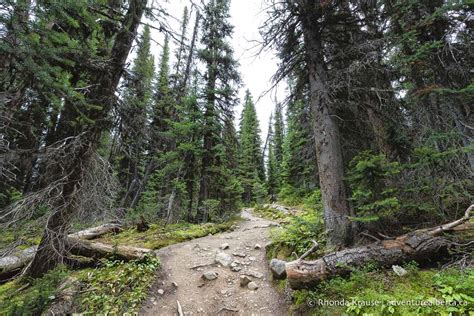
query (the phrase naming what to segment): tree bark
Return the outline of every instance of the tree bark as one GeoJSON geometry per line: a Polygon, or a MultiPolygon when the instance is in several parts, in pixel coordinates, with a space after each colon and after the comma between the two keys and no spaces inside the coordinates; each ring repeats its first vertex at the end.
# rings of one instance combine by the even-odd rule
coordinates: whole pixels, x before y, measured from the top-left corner
{"type": "Polygon", "coordinates": [[[31,277],[39,277],[62,262],[67,249],[65,247],[65,240],[69,224],[75,212],[76,207],[77,191],[81,186],[86,164],[95,150],[100,141],[100,136],[106,127],[104,122],[115,99],[115,91],[123,72],[125,63],[135,38],[138,27],[148,0],[129,0],[128,10],[124,17],[121,28],[116,35],[110,53],[110,60],[103,72],[89,73],[92,82],[99,83],[85,97],[90,104],[100,104],[101,108],[93,108],[85,113],[92,123],[83,125],[81,133],[75,133],[71,136],[83,135],[81,145],[70,154],[74,159],[68,163],[62,192],[64,204],[59,206],[49,218],[37,252],[28,272],[31,277]]]}
{"type": "Polygon", "coordinates": [[[324,210],[325,227],[328,232],[328,244],[336,246],[350,244],[352,238],[351,231],[351,224],[348,217],[352,214],[347,200],[348,198],[344,182],[344,170],[339,130],[335,118],[335,110],[334,105],[329,95],[328,86],[327,69],[324,59],[322,33],[321,26],[317,21],[323,14],[323,8],[309,0],[298,0],[306,50],[306,56],[310,87],[311,107],[314,117],[313,125],[315,137],[319,177],[324,210]]]}
{"type": "Polygon", "coordinates": [[[369,263],[374,263],[382,267],[389,267],[393,265],[413,260],[422,263],[438,260],[449,255],[447,249],[452,244],[448,239],[439,236],[447,231],[454,231],[464,223],[469,220],[470,211],[474,209],[474,205],[471,205],[467,210],[464,217],[456,221],[434,228],[426,230],[418,230],[405,235],[400,236],[392,240],[384,240],[364,246],[331,253],[326,255],[319,259],[310,261],[301,260],[299,259],[286,264],[286,272],[289,284],[292,289],[299,289],[314,286],[326,279],[337,276],[349,274],[353,268],[363,266],[369,263]]]}
{"type": "Polygon", "coordinates": [[[67,243],[70,248],[71,254],[81,256],[97,259],[113,256],[123,260],[132,260],[141,259],[147,254],[151,254],[153,251],[149,249],[127,246],[120,246],[112,245],[96,242],[74,238],[68,237],[67,239],[67,243]]]}

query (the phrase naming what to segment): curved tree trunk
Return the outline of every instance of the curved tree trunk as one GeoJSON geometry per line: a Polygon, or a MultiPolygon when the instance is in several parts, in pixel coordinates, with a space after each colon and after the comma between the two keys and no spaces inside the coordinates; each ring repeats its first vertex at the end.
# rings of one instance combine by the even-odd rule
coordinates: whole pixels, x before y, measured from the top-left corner
{"type": "Polygon", "coordinates": [[[65,239],[67,234],[68,226],[75,212],[75,204],[77,197],[76,191],[81,187],[86,163],[90,158],[100,141],[100,137],[105,128],[103,123],[115,99],[115,92],[123,71],[125,62],[134,41],[138,27],[146,5],[147,0],[131,0],[128,4],[128,10],[123,19],[122,27],[116,34],[110,54],[110,60],[104,71],[90,74],[92,82],[99,83],[86,95],[88,103],[101,105],[101,107],[91,109],[85,113],[92,123],[84,125],[82,132],[71,136],[82,134],[81,144],[76,148],[72,148],[73,152],[67,153],[75,159],[69,162],[64,181],[63,194],[64,205],[58,206],[57,210],[50,216],[37,252],[28,272],[31,277],[39,277],[62,262],[64,256],[67,252],[65,239]]]}

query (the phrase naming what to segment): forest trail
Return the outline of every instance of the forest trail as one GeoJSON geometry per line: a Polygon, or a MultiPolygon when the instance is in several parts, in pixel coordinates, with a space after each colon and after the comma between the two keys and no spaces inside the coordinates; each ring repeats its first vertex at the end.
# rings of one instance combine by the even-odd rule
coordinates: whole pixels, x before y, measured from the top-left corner
{"type": "Polygon", "coordinates": [[[268,267],[268,262],[265,257],[265,245],[269,240],[269,231],[276,223],[253,216],[248,210],[242,210],[243,220],[234,231],[212,235],[160,249],[158,253],[162,264],[162,277],[151,289],[150,295],[140,313],[142,315],[178,315],[178,300],[185,315],[288,315],[288,306],[283,294],[279,292],[269,279],[271,274],[268,267]],[[241,275],[247,275],[259,288],[253,290],[246,286],[241,286],[240,281],[241,275]],[[226,267],[215,262],[217,253],[225,253],[223,261],[231,259],[234,263],[226,267]],[[201,277],[207,272],[217,272],[217,278],[212,280],[205,280],[201,277]],[[226,250],[220,248],[225,244],[229,244],[226,250]]]}

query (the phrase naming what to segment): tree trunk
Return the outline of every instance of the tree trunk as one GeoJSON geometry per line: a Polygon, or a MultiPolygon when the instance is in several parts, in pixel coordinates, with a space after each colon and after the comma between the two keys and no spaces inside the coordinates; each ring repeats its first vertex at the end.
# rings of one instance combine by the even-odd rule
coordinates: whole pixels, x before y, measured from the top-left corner
{"type": "Polygon", "coordinates": [[[464,223],[469,220],[470,211],[474,209],[474,205],[471,205],[467,210],[464,217],[456,221],[432,229],[415,231],[405,235],[400,236],[392,240],[384,240],[364,246],[331,253],[326,255],[319,259],[311,261],[307,261],[299,259],[286,264],[286,273],[290,287],[293,289],[299,289],[314,286],[324,280],[332,277],[349,274],[354,267],[362,267],[370,263],[374,263],[382,267],[389,267],[395,264],[399,264],[413,260],[422,263],[439,260],[448,255],[448,248],[452,243],[439,235],[449,231],[455,231],[464,223]]]}
{"type": "Polygon", "coordinates": [[[309,76],[311,100],[311,107],[314,117],[313,125],[316,145],[318,170],[324,210],[325,227],[328,232],[328,244],[336,246],[349,244],[352,238],[351,233],[351,224],[348,218],[351,214],[344,182],[343,163],[339,130],[334,116],[335,112],[334,105],[330,98],[327,83],[327,71],[323,54],[323,46],[320,27],[317,22],[318,18],[322,13],[322,8],[308,0],[298,0],[301,11],[302,25],[306,49],[307,65],[309,76]]]}
{"type": "Polygon", "coordinates": [[[70,154],[75,160],[68,162],[63,190],[63,205],[59,205],[52,215],[50,216],[37,252],[28,272],[31,277],[39,277],[62,262],[66,252],[65,241],[68,226],[75,212],[75,205],[77,197],[76,190],[80,189],[86,169],[84,167],[99,143],[101,134],[106,127],[104,122],[115,99],[115,91],[123,72],[125,62],[131,48],[146,5],[147,0],[131,0],[128,6],[128,10],[123,19],[122,27],[116,34],[110,53],[110,60],[104,71],[90,74],[92,82],[99,83],[85,96],[90,104],[100,104],[101,108],[93,108],[85,113],[92,123],[84,125],[82,133],[71,135],[76,136],[82,134],[82,144],[70,154]]]}

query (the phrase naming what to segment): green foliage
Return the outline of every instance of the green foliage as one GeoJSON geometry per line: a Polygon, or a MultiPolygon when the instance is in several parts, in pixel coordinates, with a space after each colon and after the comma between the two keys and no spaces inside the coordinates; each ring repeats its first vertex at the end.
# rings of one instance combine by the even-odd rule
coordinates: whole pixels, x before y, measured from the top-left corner
{"type": "Polygon", "coordinates": [[[319,186],[319,180],[317,176],[317,169],[314,139],[311,126],[311,114],[309,110],[308,103],[303,100],[298,100],[288,104],[286,123],[287,127],[283,143],[283,156],[279,173],[282,188],[279,193],[279,199],[286,200],[293,205],[298,203],[295,201],[290,201],[289,199],[301,197],[311,192],[319,186]]]}
{"type": "MultiPolygon", "coordinates": [[[[275,215],[284,219],[282,228],[272,230],[271,234],[275,249],[271,250],[276,254],[280,253],[280,258],[287,259],[292,252],[296,252],[299,256],[309,249],[313,245],[312,240],[315,240],[322,245],[321,249],[324,249],[325,242],[324,227],[324,221],[322,215],[323,208],[321,198],[321,192],[318,190],[315,191],[303,198],[299,199],[297,204],[300,211],[291,215],[275,215]]],[[[265,214],[273,214],[264,209],[256,211],[265,214]]],[[[280,212],[275,214],[284,214],[280,212]]],[[[277,212],[273,209],[273,213],[277,212]]]]}
{"type": "Polygon", "coordinates": [[[349,278],[338,277],[321,283],[314,289],[309,291],[303,290],[294,292],[295,305],[309,315],[345,314],[350,315],[460,315],[467,314],[474,306],[474,291],[471,284],[474,279],[474,271],[470,269],[463,271],[452,269],[439,271],[433,270],[419,271],[413,264],[409,264],[405,267],[409,273],[401,278],[390,271],[381,271],[370,269],[353,270],[349,278]],[[342,304],[324,304],[324,302],[342,302],[342,304]]]}
{"type": "Polygon", "coordinates": [[[0,286],[0,315],[39,315],[55,297],[58,293],[58,285],[66,278],[69,273],[64,267],[59,267],[44,275],[42,278],[33,280],[17,280],[1,285],[0,286]]]}
{"type": "Polygon", "coordinates": [[[77,312],[95,314],[115,314],[132,313],[137,312],[140,307],[140,303],[147,297],[149,288],[156,277],[156,272],[160,265],[159,259],[154,256],[147,256],[142,260],[127,262],[111,260],[105,261],[102,266],[96,269],[88,269],[80,272],[80,280],[83,284],[83,288],[76,300],[77,312]]]}
{"type": "Polygon", "coordinates": [[[265,194],[263,184],[264,176],[263,157],[261,147],[261,142],[259,124],[254,104],[249,91],[247,89],[245,97],[244,106],[240,122],[239,139],[239,178],[243,187],[243,201],[247,204],[260,201],[265,194]]]}
{"type": "Polygon", "coordinates": [[[368,151],[363,151],[356,156],[351,162],[347,178],[350,184],[352,191],[352,195],[351,199],[354,203],[357,217],[351,219],[356,220],[375,220],[381,217],[393,216],[400,209],[399,199],[395,196],[396,190],[388,186],[390,180],[396,175],[400,173],[400,164],[395,162],[388,162],[384,155],[375,155],[368,151]]]}
{"type": "Polygon", "coordinates": [[[325,242],[324,233],[324,222],[320,212],[307,211],[299,215],[291,217],[290,222],[281,229],[276,229],[272,231],[272,239],[276,244],[285,246],[300,255],[309,249],[313,245],[311,240],[317,240],[322,246],[323,249],[325,242]]]}
{"type": "Polygon", "coordinates": [[[351,162],[347,178],[352,192],[351,199],[355,205],[356,215],[352,220],[366,222],[404,217],[406,219],[422,216],[440,219],[450,218],[461,210],[458,205],[468,205],[472,199],[471,190],[473,186],[468,179],[454,179],[448,176],[451,172],[451,163],[460,157],[464,153],[465,148],[450,148],[442,152],[429,145],[415,148],[412,161],[408,163],[389,162],[384,155],[377,155],[367,151],[359,153],[351,162]]]}

